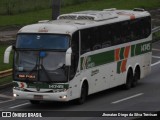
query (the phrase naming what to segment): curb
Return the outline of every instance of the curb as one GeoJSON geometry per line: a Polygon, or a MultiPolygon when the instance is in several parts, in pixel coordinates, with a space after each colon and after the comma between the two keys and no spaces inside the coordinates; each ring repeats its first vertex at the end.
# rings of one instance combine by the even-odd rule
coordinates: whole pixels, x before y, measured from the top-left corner
{"type": "Polygon", "coordinates": [[[12,83],[3,84],[5,85],[0,85],[0,90],[5,89],[3,88],[13,87],[13,83],[11,82],[12,83]]]}

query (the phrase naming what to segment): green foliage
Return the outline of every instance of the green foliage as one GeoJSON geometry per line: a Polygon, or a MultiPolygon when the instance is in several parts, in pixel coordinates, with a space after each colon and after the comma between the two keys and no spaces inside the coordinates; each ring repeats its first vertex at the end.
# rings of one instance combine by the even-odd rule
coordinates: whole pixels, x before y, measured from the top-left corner
{"type": "Polygon", "coordinates": [[[153,42],[158,41],[160,38],[160,31],[153,34],[153,42]]]}
{"type": "MultiPolygon", "coordinates": [[[[35,11],[40,10],[47,9],[51,8],[52,4],[52,2],[55,0],[0,0],[0,15],[10,15],[22,13],[31,11],[35,11]]],[[[70,5],[77,4],[88,1],[89,0],[61,0],[61,2],[62,6],[66,6],[70,5]]]]}
{"type": "MultiPolygon", "coordinates": [[[[160,4],[160,0],[147,0],[147,3],[146,0],[108,0],[71,0],[63,0],[62,2],[62,6],[64,4],[66,5],[61,9],[61,13],[68,13],[77,11],[88,10],[100,10],[108,8],[128,9],[139,8],[137,7],[142,8],[149,9],[158,8],[160,4]],[[84,3],[74,5],[70,5],[74,2],[73,1],[77,2],[81,2],[83,1],[84,3]],[[67,5],[68,3],[69,5],[67,5]]],[[[37,10],[26,12],[24,13],[21,9],[21,13],[13,15],[8,15],[0,16],[0,27],[7,26],[11,26],[15,25],[17,26],[21,26],[33,23],[35,23],[40,20],[52,19],[51,18],[51,8],[38,10],[38,7],[37,10]]],[[[26,3],[26,10],[28,5],[30,0],[26,0],[28,3],[27,5],[26,3]]],[[[36,1],[37,0],[34,0],[34,4],[36,4],[36,1]]],[[[17,2],[16,6],[20,6],[18,4],[17,2]]],[[[2,1],[6,1],[4,0],[0,0],[0,2],[2,1]]],[[[38,3],[39,5],[41,0],[38,0],[40,2],[38,3]]],[[[32,6],[31,4],[30,2],[30,6],[32,6]]],[[[25,1],[24,0],[20,0],[23,1],[25,1]]],[[[19,8],[17,7],[16,7],[17,9],[19,8]]],[[[13,0],[16,1],[18,0],[13,0]]]]}
{"type": "Polygon", "coordinates": [[[26,12],[36,10],[45,9],[51,7],[51,1],[53,0],[0,0],[0,14],[3,15],[1,14],[6,15],[12,15],[14,14],[26,12]]]}
{"type": "Polygon", "coordinates": [[[9,77],[0,78],[0,85],[4,85],[5,84],[13,82],[12,81],[12,77],[11,76],[7,76],[9,77]]]}
{"type": "MultiPolygon", "coordinates": [[[[114,7],[123,9],[125,8],[127,9],[136,7],[147,8],[159,7],[160,1],[160,0],[147,0],[147,3],[146,0],[110,0],[61,0],[61,6],[63,7],[67,7],[73,5],[78,5],[83,3],[83,6],[88,6],[88,10],[90,8],[95,9],[108,8],[112,8],[114,7]]],[[[0,15],[10,15],[22,13],[26,12],[42,10],[51,8],[53,0],[0,0],[0,15]]],[[[74,6],[73,7],[74,9],[74,6]]],[[[82,8],[83,10],[83,7],[82,8]]]]}

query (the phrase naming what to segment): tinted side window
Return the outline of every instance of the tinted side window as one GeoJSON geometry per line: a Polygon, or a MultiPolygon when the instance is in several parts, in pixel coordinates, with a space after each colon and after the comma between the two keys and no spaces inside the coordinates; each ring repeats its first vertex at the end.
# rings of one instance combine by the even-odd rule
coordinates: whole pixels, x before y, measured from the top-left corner
{"type": "Polygon", "coordinates": [[[148,37],[151,33],[151,21],[150,17],[143,17],[145,18],[140,18],[130,21],[131,30],[132,40],[132,41],[142,39],[148,37]]]}
{"type": "Polygon", "coordinates": [[[71,43],[72,51],[72,55],[71,64],[72,62],[70,69],[70,79],[72,79],[75,75],[77,70],[79,59],[79,31],[78,31],[74,33],[73,32],[71,43]]]}
{"type": "Polygon", "coordinates": [[[93,41],[92,37],[93,39],[93,34],[92,29],[83,29],[85,30],[81,30],[81,54],[88,52],[92,50],[92,45],[93,41]]]}
{"type": "Polygon", "coordinates": [[[148,37],[151,33],[151,17],[147,17],[146,18],[145,17],[143,21],[144,33],[145,31],[144,37],[148,37]]]}
{"type": "Polygon", "coordinates": [[[133,20],[128,20],[120,22],[109,24],[104,25],[81,30],[81,54],[91,51],[97,50],[99,49],[108,47],[121,44],[138,40],[148,37],[151,33],[151,18],[149,17],[143,17],[145,18],[140,18],[133,20]]]}
{"type": "Polygon", "coordinates": [[[102,25],[104,26],[100,26],[87,29],[81,30],[81,54],[83,54],[87,52],[97,50],[103,48],[105,48],[111,46],[111,42],[113,38],[112,38],[113,36],[111,31],[109,25],[102,25]]]}

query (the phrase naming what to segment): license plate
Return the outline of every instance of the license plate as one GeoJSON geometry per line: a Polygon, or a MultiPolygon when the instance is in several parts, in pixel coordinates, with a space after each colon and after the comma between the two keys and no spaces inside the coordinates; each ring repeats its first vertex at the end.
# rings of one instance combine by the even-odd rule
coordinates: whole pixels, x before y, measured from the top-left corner
{"type": "Polygon", "coordinates": [[[34,95],[34,99],[39,100],[43,100],[43,96],[41,95],[34,95]]]}

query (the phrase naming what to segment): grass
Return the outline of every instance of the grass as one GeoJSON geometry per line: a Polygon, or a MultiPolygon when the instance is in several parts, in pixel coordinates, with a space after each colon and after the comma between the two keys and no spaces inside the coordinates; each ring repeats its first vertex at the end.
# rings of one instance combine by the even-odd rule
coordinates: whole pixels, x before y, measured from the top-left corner
{"type": "MultiPolygon", "coordinates": [[[[115,0],[117,1],[111,0],[88,0],[88,2],[83,3],[75,5],[73,5],[62,7],[61,12],[62,13],[68,13],[76,11],[88,10],[92,9],[96,10],[100,10],[108,8],[128,9],[132,9],[138,7],[148,9],[158,8],[160,3],[160,0],[147,0],[147,3],[146,0],[115,0]]],[[[12,25],[21,26],[33,23],[35,23],[40,20],[51,19],[51,9],[42,9],[44,10],[39,10],[31,11],[24,13],[22,13],[14,15],[6,15],[0,16],[0,27],[9,26],[14,26],[12,25]]]]}
{"type": "Polygon", "coordinates": [[[5,50],[8,46],[9,45],[0,45],[0,71],[6,70],[12,68],[12,64],[13,62],[12,61],[13,57],[13,53],[11,53],[10,62],[9,64],[4,64],[3,61],[4,52],[5,50]]]}
{"type": "Polygon", "coordinates": [[[12,76],[8,76],[8,77],[1,78],[0,81],[0,85],[4,85],[5,84],[13,82],[12,81],[12,76]]]}
{"type": "MultiPolygon", "coordinates": [[[[41,9],[46,9],[51,8],[52,4],[52,1],[54,0],[33,0],[35,1],[31,0],[0,0],[0,14],[3,15],[11,15],[15,14],[22,13],[35,10],[36,11],[40,10],[41,9]],[[34,1],[34,5],[33,3],[34,1]]],[[[88,1],[89,0],[61,0],[61,4],[62,6],[66,6],[70,5],[77,4],[88,1]]]]}
{"type": "MultiPolygon", "coordinates": [[[[5,50],[8,46],[9,45],[0,45],[0,71],[6,70],[11,68],[12,66],[13,61],[12,63],[13,55],[13,53],[11,53],[10,62],[9,64],[4,64],[3,61],[4,52],[5,50]]],[[[7,76],[9,77],[0,78],[0,85],[6,84],[12,82],[12,76],[7,76]]]]}
{"type": "Polygon", "coordinates": [[[154,42],[160,39],[160,31],[159,31],[153,34],[153,42],[154,42]]]}

